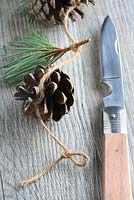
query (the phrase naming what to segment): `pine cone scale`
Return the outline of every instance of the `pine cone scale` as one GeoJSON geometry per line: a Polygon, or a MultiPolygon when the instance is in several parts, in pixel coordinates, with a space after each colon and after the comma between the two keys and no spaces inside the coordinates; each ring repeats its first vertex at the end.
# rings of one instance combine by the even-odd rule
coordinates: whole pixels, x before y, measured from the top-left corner
{"type": "Polygon", "coordinates": [[[46,89],[46,93],[47,95],[52,96],[54,92],[55,92],[58,87],[58,86],[55,82],[51,81],[47,86],[46,89]]]}
{"type": "Polygon", "coordinates": [[[66,78],[62,80],[60,84],[60,90],[64,92],[66,94],[67,94],[71,93],[73,89],[71,81],[67,78],[66,78]]]}

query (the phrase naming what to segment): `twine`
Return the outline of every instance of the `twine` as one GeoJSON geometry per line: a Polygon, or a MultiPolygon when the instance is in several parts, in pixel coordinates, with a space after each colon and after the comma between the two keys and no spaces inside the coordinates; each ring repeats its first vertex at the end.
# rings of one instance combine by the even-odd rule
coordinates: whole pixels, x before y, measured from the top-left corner
{"type": "Polygon", "coordinates": [[[43,121],[39,111],[38,106],[39,102],[44,98],[44,83],[48,78],[51,74],[52,72],[58,69],[61,69],[63,65],[67,64],[73,60],[79,55],[80,51],[80,47],[81,45],[90,41],[90,39],[80,42],[76,42],[74,38],[68,30],[67,23],[68,17],[70,12],[77,6],[74,6],[69,8],[65,16],[64,23],[64,30],[69,40],[72,44],[67,48],[65,49],[69,49],[72,50],[73,54],[67,59],[61,62],[57,65],[52,68],[49,68],[48,72],[45,74],[43,76],[40,81],[39,86],[40,92],[40,96],[37,103],[36,101],[34,105],[35,107],[36,113],[37,118],[41,124],[44,129],[51,138],[63,149],[63,154],[62,152],[61,156],[45,169],[41,172],[36,174],[36,175],[29,179],[25,180],[20,183],[21,187],[24,187],[35,182],[51,171],[61,160],[66,159],[71,160],[75,165],[79,167],[83,167],[87,165],[89,163],[90,159],[90,158],[86,153],[79,151],[73,151],[69,149],[52,133],[47,127],[43,121]],[[74,156],[78,156],[83,158],[83,160],[81,161],[76,160],[74,156]]]}
{"type": "Polygon", "coordinates": [[[41,124],[48,134],[49,135],[50,135],[52,139],[54,139],[55,142],[64,150],[60,157],[56,160],[54,162],[41,172],[36,174],[36,175],[29,179],[25,180],[21,182],[21,187],[24,187],[35,182],[51,171],[61,160],[65,159],[69,159],[77,166],[82,167],[86,166],[89,162],[90,160],[89,156],[85,153],[80,151],[72,151],[67,148],[54,134],[50,131],[44,123],[42,119],[38,108],[36,111],[36,115],[41,124]],[[78,156],[83,158],[83,161],[77,161],[74,157],[74,156],[78,156]]]}
{"type": "MultiPolygon", "coordinates": [[[[86,43],[91,41],[91,40],[89,37],[88,39],[83,41],[77,42],[69,31],[68,28],[67,23],[68,17],[70,12],[74,10],[77,6],[76,4],[75,6],[71,6],[67,11],[64,19],[64,31],[68,38],[71,43],[71,44],[67,49],[66,47],[66,51],[71,50],[73,53],[70,57],[63,61],[58,64],[49,70],[48,73],[44,74],[40,81],[40,84],[39,85],[40,91],[44,89],[44,83],[47,79],[55,70],[60,69],[66,64],[67,64],[76,58],[81,52],[81,48],[80,46],[85,44],[86,43]]],[[[42,94],[43,96],[43,93],[42,94]]]]}
{"type": "Polygon", "coordinates": [[[74,38],[69,31],[68,28],[67,24],[69,13],[74,10],[77,6],[77,5],[73,6],[72,8],[72,6],[67,10],[64,20],[64,30],[68,38],[71,43],[76,43],[75,39],[74,38]]]}

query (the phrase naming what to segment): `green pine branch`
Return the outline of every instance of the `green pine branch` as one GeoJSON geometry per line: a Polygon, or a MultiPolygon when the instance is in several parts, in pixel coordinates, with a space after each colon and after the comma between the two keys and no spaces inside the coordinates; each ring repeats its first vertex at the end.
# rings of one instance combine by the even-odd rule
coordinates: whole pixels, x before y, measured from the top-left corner
{"type": "Polygon", "coordinates": [[[4,74],[2,78],[2,79],[5,83],[9,83],[14,84],[21,82],[23,80],[23,76],[28,73],[32,73],[36,67],[36,66],[40,64],[45,66],[46,67],[51,65],[52,64],[62,56],[65,52],[60,48],[55,47],[52,43],[50,43],[48,39],[44,36],[44,37],[39,34],[35,32],[32,32],[32,34],[28,36],[25,36],[21,38],[20,37],[16,39],[17,40],[12,43],[10,43],[10,47],[5,47],[7,53],[4,55],[2,55],[0,59],[5,60],[7,58],[8,62],[2,66],[0,68],[4,68],[4,74]]]}

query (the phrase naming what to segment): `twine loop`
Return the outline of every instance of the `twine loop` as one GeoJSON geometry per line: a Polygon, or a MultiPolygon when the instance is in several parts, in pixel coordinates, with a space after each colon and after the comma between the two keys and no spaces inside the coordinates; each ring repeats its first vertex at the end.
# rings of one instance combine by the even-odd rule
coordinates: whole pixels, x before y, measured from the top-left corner
{"type": "Polygon", "coordinates": [[[72,162],[76,165],[80,167],[84,167],[85,166],[89,163],[90,159],[88,155],[87,157],[87,154],[83,152],[77,151],[73,152],[67,149],[67,150],[64,151],[62,155],[63,157],[63,158],[67,159],[71,159],[72,162]],[[74,157],[75,156],[83,157],[81,158],[84,160],[80,161],[76,160],[74,157]]]}

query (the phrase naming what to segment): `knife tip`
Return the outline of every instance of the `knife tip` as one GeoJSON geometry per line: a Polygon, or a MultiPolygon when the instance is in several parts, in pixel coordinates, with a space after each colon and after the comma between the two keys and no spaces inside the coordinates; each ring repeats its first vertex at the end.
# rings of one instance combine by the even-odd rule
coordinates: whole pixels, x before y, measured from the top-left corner
{"type": "Polygon", "coordinates": [[[106,24],[110,24],[108,23],[112,24],[110,23],[114,24],[111,16],[109,15],[108,14],[105,18],[104,23],[103,21],[103,26],[106,24]]]}
{"type": "Polygon", "coordinates": [[[102,37],[104,33],[105,36],[105,32],[111,32],[109,31],[114,32],[116,32],[114,23],[113,22],[112,17],[109,15],[108,14],[104,20],[101,31],[101,33],[102,37]]]}
{"type": "Polygon", "coordinates": [[[109,14],[105,17],[106,21],[107,19],[111,19],[111,16],[109,14]]]}

